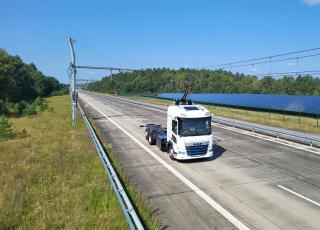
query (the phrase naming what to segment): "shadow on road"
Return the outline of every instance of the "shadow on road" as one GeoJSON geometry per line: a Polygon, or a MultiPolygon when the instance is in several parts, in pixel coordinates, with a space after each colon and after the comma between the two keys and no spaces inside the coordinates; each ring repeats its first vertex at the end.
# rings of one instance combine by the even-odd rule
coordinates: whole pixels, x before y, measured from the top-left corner
{"type": "Polygon", "coordinates": [[[222,156],[225,151],[227,151],[222,146],[215,144],[213,147],[213,156],[209,158],[205,158],[195,159],[179,161],[181,163],[195,163],[211,161],[216,159],[222,156]]]}

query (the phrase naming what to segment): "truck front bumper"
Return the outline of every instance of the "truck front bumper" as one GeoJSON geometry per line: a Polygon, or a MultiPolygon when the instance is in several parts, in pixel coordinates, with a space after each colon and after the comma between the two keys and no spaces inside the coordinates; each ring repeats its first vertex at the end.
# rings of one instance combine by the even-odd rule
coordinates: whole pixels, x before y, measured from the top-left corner
{"type": "Polygon", "coordinates": [[[209,158],[213,156],[213,152],[208,152],[207,154],[203,155],[193,155],[181,154],[177,154],[173,155],[174,158],[178,160],[187,160],[194,159],[209,158]]]}

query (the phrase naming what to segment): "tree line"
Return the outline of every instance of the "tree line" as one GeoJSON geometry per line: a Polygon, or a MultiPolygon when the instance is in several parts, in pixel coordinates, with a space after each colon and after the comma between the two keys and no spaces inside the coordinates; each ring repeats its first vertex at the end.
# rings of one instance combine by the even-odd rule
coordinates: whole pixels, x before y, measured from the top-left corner
{"type": "Polygon", "coordinates": [[[136,70],[131,72],[115,74],[111,77],[105,77],[100,81],[88,84],[88,90],[109,93],[150,93],[173,92],[181,92],[182,88],[179,82],[187,80],[196,81],[192,91],[195,93],[243,93],[266,94],[310,95],[320,95],[320,79],[309,75],[293,77],[291,76],[286,76],[279,78],[274,78],[270,76],[259,78],[253,75],[246,75],[223,70],[214,70],[181,68],[176,70],[165,68],[156,68],[152,69],[136,70]]]}
{"type": "Polygon", "coordinates": [[[5,114],[16,113],[21,114],[24,110],[27,112],[35,113],[38,107],[42,108],[46,107],[43,99],[40,98],[51,95],[64,94],[68,92],[68,88],[65,84],[61,84],[57,79],[51,76],[47,76],[37,69],[34,63],[28,64],[24,63],[19,56],[13,56],[7,53],[4,49],[0,49],[0,115],[5,114]]]}

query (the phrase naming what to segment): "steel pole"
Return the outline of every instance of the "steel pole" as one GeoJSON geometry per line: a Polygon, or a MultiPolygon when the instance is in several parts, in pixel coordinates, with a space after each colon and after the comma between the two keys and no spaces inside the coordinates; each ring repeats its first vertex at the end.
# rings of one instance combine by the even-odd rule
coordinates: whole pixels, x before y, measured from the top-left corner
{"type": "Polygon", "coordinates": [[[76,76],[75,59],[75,54],[73,45],[74,41],[70,36],[68,39],[71,52],[71,61],[70,65],[71,73],[71,80],[70,84],[71,92],[71,96],[72,114],[72,126],[75,127],[76,123],[76,104],[77,97],[75,84],[76,80],[76,76]]]}

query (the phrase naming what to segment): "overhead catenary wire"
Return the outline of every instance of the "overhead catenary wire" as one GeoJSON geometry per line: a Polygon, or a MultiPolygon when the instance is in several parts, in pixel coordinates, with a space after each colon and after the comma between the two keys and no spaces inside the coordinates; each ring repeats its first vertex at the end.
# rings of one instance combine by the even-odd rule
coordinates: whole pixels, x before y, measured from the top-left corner
{"type": "Polygon", "coordinates": [[[252,75],[256,76],[275,76],[279,75],[284,76],[289,75],[293,75],[310,74],[320,74],[320,70],[306,70],[304,71],[297,71],[283,72],[267,73],[255,74],[252,75]]]}
{"type": "Polygon", "coordinates": [[[83,43],[78,41],[79,40],[73,40],[80,45],[93,52],[103,57],[110,62],[114,63],[114,64],[118,65],[124,69],[131,69],[129,68],[128,68],[120,63],[111,58],[107,56],[101,52],[83,43]]]}
{"type": "Polygon", "coordinates": [[[264,64],[269,63],[269,64],[272,63],[284,61],[293,60],[300,60],[300,59],[313,57],[320,56],[320,53],[315,54],[307,55],[306,55],[295,57],[286,58],[273,60],[266,61],[260,62],[248,63],[250,64],[235,65],[227,66],[227,68],[234,68],[241,67],[252,66],[264,64]]]}
{"type": "MultiPolygon", "coordinates": [[[[296,54],[309,52],[313,51],[320,50],[320,46],[316,48],[307,49],[291,52],[289,52],[273,55],[257,58],[249,59],[238,61],[226,63],[218,65],[210,66],[213,67],[225,67],[223,69],[228,69],[230,72],[232,68],[261,65],[264,64],[268,64],[269,68],[268,73],[262,73],[250,74],[248,75],[263,76],[278,76],[282,75],[283,76],[287,75],[312,74],[320,74],[320,71],[317,70],[299,71],[299,63],[300,59],[315,57],[320,56],[320,53],[311,54],[285,58],[273,59],[277,57],[282,57],[296,54]],[[273,73],[271,70],[271,64],[278,62],[288,61],[291,60],[296,60],[297,64],[297,70],[293,72],[277,72],[273,73]]],[[[83,43],[73,39],[73,41],[88,49],[97,54],[114,63],[124,68],[116,67],[99,67],[81,66],[77,66],[77,68],[87,68],[89,67],[93,69],[99,69],[104,70],[102,69],[110,70],[112,76],[112,70],[119,70],[134,71],[134,69],[128,68],[116,61],[108,57],[102,53],[95,49],[94,49],[83,43]]],[[[209,67],[204,67],[207,68],[209,67]]]]}
{"type": "MultiPolygon", "coordinates": [[[[207,66],[202,68],[212,68],[225,67],[223,66],[229,67],[234,65],[237,64],[245,63],[250,62],[262,60],[270,59],[278,57],[287,56],[295,54],[309,52],[313,51],[320,50],[320,48],[310,48],[312,49],[307,49],[291,52],[283,53],[274,55],[266,56],[258,58],[248,59],[237,61],[231,62],[215,65],[207,66]]],[[[266,63],[268,63],[267,61],[266,63]]]]}

